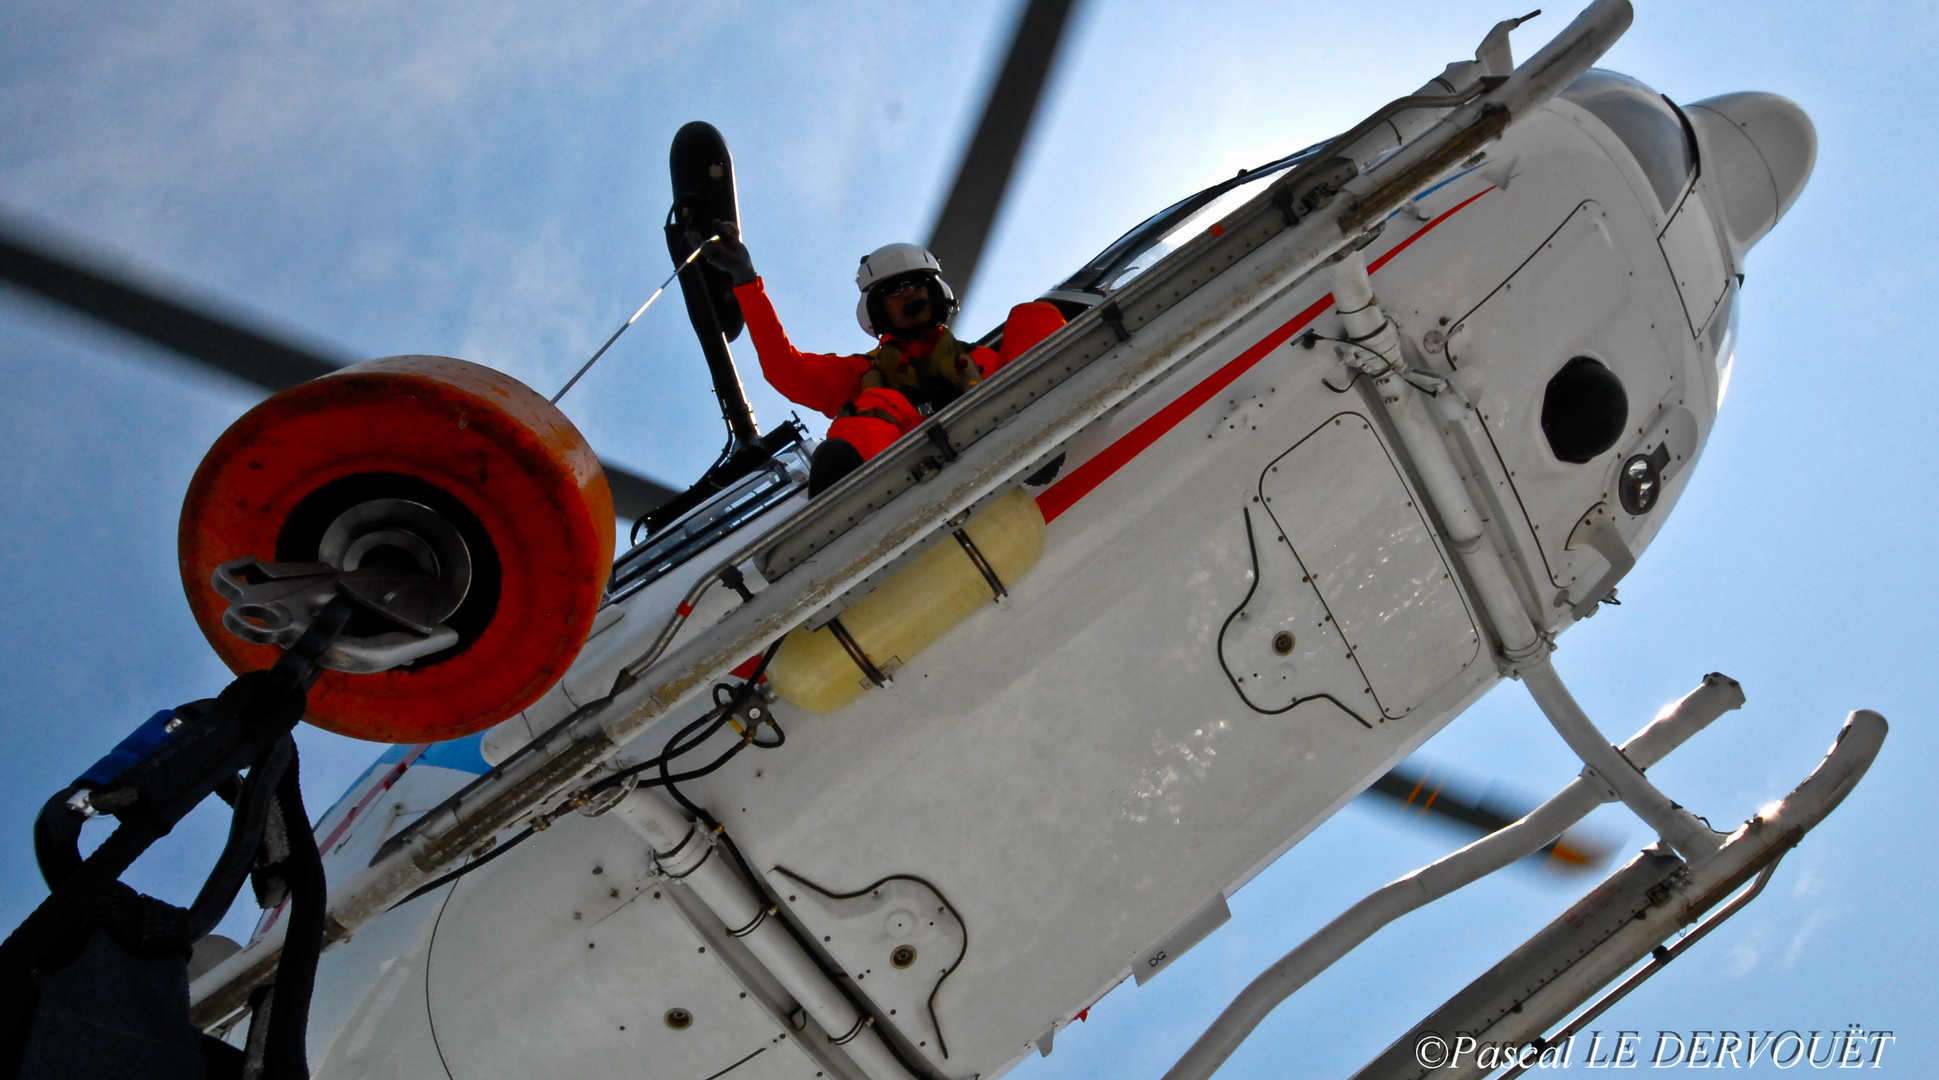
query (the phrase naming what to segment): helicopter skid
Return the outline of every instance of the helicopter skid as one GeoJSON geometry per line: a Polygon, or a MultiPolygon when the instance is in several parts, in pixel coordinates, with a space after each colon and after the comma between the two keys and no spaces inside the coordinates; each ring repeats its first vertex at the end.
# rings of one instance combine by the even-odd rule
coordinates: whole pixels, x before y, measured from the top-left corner
{"type": "MultiPolygon", "coordinates": [[[[1386,926],[1405,915],[1541,850],[1603,803],[1617,797],[1587,769],[1585,773],[1524,817],[1374,891],[1344,912],[1252,981],[1167,1074],[1166,1080],[1207,1077],[1227,1059],[1275,1007],[1386,926]]],[[[1720,673],[1710,673],[1696,689],[1666,709],[1621,747],[1621,754],[1639,769],[1650,768],[1723,714],[1740,708],[1746,699],[1739,683],[1720,673]]]]}
{"type": "Polygon", "coordinates": [[[1851,712],[1832,747],[1809,776],[1784,799],[1759,811],[1728,837],[1713,856],[1692,866],[1663,843],[1652,845],[1416,1026],[1355,1075],[1353,1080],[1422,1080],[1426,1078],[1479,1078],[1511,1064],[1518,1071],[1540,1061],[1544,1052],[1563,1053],[1572,1031],[1681,952],[1664,944],[1757,878],[1750,892],[1724,908],[1690,935],[1693,940],[1739,909],[1775,868],[1776,863],[1843,800],[1868,770],[1887,733],[1887,722],[1874,711],[1851,712]],[[1568,1028],[1544,1039],[1543,1033],[1644,958],[1654,955],[1656,961],[1568,1028]]]}

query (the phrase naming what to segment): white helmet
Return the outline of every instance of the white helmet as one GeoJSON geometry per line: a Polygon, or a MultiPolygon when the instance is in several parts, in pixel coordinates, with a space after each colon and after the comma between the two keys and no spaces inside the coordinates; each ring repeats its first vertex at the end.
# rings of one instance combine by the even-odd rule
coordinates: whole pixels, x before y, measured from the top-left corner
{"type": "Polygon", "coordinates": [[[953,291],[942,277],[940,263],[932,253],[918,245],[907,243],[892,243],[879,248],[861,258],[856,277],[858,287],[862,294],[856,312],[859,326],[872,337],[879,336],[870,311],[870,291],[884,281],[911,273],[925,273],[935,281],[941,293],[943,311],[939,322],[946,322],[955,315],[958,307],[953,291]]]}

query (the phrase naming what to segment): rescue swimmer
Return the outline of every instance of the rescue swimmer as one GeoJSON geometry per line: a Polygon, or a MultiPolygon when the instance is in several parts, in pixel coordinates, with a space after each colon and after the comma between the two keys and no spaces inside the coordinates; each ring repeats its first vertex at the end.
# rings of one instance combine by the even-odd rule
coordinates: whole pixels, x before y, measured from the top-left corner
{"type": "Polygon", "coordinates": [[[1012,308],[998,349],[962,341],[949,328],[960,306],[934,254],[916,244],[892,242],[862,257],[855,278],[861,294],[855,314],[863,331],[878,340],[877,348],[861,354],[804,353],[792,345],[733,222],[717,222],[718,241],[704,245],[706,261],[730,275],[766,380],[789,400],[822,413],[833,421],[811,464],[810,494],[820,493],[1061,326],[1065,317],[1054,305],[1039,300],[1012,308]]]}

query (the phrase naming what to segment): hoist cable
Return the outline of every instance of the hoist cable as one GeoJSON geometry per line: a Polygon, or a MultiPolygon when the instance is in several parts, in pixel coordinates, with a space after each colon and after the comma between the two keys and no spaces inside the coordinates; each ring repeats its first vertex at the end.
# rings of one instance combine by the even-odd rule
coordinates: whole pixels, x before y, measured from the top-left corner
{"type": "Polygon", "coordinates": [[[550,400],[555,406],[593,365],[617,340],[666,290],[679,274],[695,261],[708,243],[717,242],[720,238],[717,233],[701,243],[687,256],[636,311],[605,342],[578,370],[550,400]]]}

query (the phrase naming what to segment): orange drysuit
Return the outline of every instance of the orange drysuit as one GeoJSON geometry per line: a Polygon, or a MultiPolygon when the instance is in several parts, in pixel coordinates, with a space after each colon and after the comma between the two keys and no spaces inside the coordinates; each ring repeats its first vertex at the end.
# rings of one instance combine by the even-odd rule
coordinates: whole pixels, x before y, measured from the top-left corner
{"type": "Polygon", "coordinates": [[[1000,351],[959,342],[946,326],[937,326],[915,341],[883,334],[878,347],[868,353],[844,355],[799,352],[790,342],[759,279],[734,289],[767,381],[788,399],[832,418],[828,436],[849,442],[866,461],[922,422],[921,404],[935,409],[994,373],[1065,322],[1054,305],[1039,301],[1012,308],[1000,351]]]}

